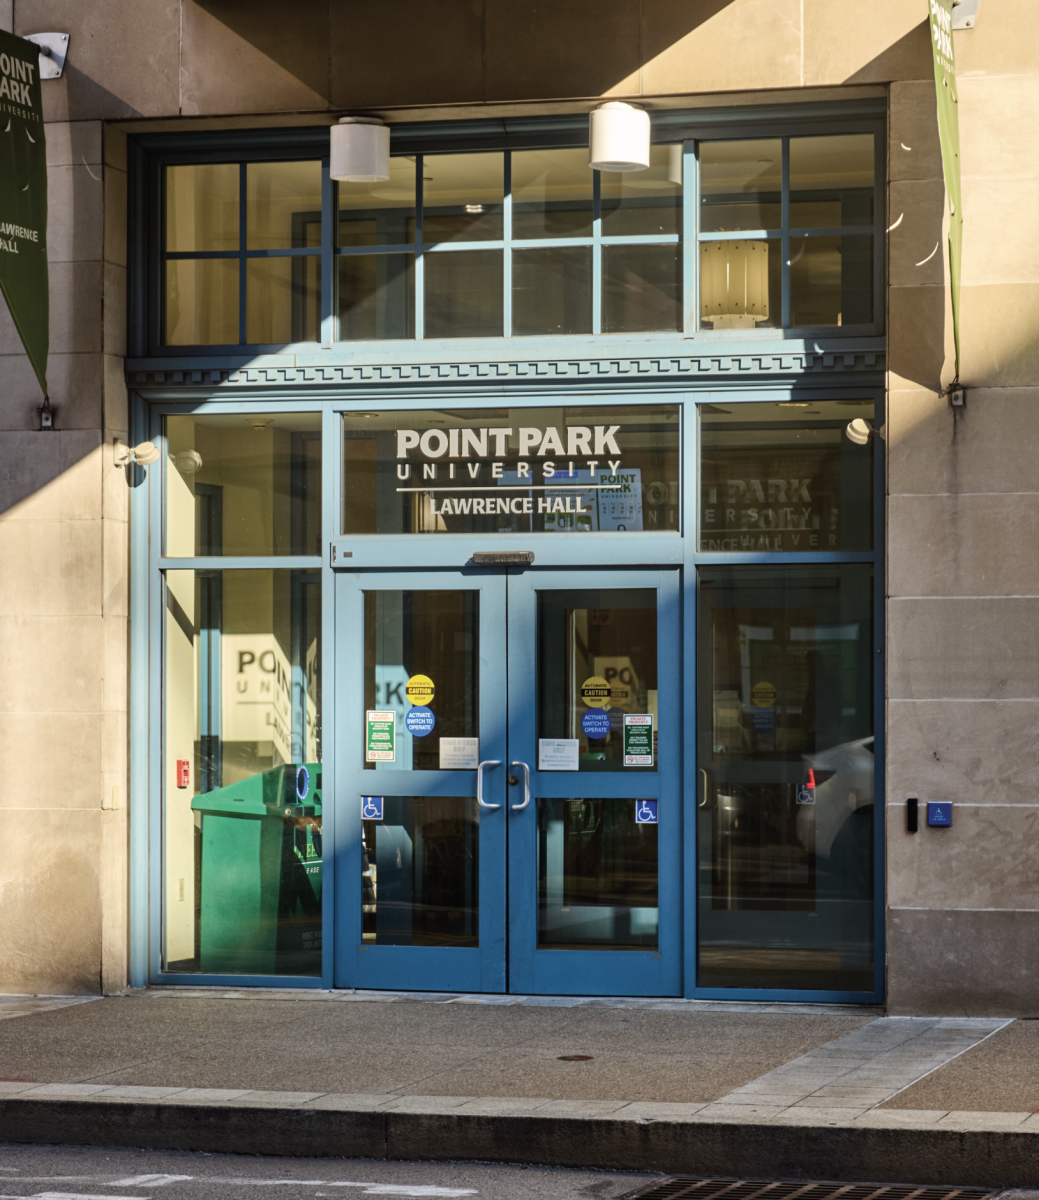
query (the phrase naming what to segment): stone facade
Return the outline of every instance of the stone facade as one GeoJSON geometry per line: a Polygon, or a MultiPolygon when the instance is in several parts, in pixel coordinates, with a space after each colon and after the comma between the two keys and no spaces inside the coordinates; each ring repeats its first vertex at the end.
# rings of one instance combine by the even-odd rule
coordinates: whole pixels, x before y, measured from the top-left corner
{"type": "Polygon", "coordinates": [[[0,800],[0,990],[87,993],[124,987],[127,979],[128,488],[111,459],[112,439],[126,436],[126,136],[138,130],[328,123],[344,109],[376,109],[392,120],[585,111],[601,97],[643,98],[651,106],[688,107],[886,94],[889,102],[887,633],[888,997],[893,1013],[1035,1014],[1039,936],[1039,853],[1035,850],[1039,661],[1030,622],[1039,616],[1039,490],[1032,461],[1039,368],[1039,208],[1035,170],[1039,148],[1039,29],[1025,0],[983,3],[975,30],[956,34],[965,216],[961,375],[967,404],[954,410],[940,392],[951,376],[951,327],[942,234],[944,199],[925,4],[882,0],[867,11],[848,0],[565,0],[547,7],[527,0],[399,0],[391,5],[170,0],[0,0],[0,26],[18,33],[69,31],[70,53],[63,80],[44,83],[50,189],[51,385],[58,432],[37,431],[38,390],[6,311],[0,312],[0,655],[8,680],[0,704],[0,745],[6,767],[0,800]],[[953,828],[905,834],[903,808],[909,795],[955,802],[953,828]]]}

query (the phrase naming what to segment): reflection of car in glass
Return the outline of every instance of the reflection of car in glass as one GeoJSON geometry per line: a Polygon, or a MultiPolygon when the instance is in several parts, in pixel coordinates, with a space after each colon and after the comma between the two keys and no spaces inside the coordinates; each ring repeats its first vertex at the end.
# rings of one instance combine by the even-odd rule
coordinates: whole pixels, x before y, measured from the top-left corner
{"type": "Polygon", "coordinates": [[[798,805],[797,824],[798,839],[805,848],[815,852],[817,858],[828,859],[840,854],[843,844],[850,838],[857,841],[863,837],[863,827],[872,815],[874,771],[874,737],[869,737],[837,745],[817,754],[803,756],[806,769],[815,775],[815,803],[798,805]]]}

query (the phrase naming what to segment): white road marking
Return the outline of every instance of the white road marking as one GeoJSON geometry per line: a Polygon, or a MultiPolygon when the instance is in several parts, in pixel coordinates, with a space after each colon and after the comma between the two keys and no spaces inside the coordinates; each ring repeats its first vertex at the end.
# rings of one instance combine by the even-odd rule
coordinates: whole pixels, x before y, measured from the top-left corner
{"type": "Polygon", "coordinates": [[[156,1174],[142,1174],[144,1175],[133,1176],[118,1180],[108,1185],[112,1187],[128,1187],[132,1186],[149,1187],[159,1187],[166,1186],[172,1183],[190,1181],[194,1176],[186,1175],[156,1174]]]}

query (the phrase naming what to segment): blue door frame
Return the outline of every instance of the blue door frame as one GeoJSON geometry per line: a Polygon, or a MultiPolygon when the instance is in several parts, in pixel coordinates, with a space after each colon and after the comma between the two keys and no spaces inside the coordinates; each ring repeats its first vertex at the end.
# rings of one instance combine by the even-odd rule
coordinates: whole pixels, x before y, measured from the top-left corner
{"type": "Polygon", "coordinates": [[[675,995],[681,992],[681,946],[680,657],[672,652],[679,636],[679,571],[579,571],[471,568],[453,571],[336,572],[336,800],[336,985],[383,989],[621,995],[675,995]],[[496,765],[485,768],[482,793],[487,807],[479,810],[479,947],[364,945],[362,934],[362,796],[477,796],[477,771],[403,770],[383,763],[373,771],[364,764],[364,596],[371,591],[467,590],[479,593],[479,757],[496,765]],[[605,588],[655,589],[657,595],[659,760],[656,772],[563,773],[538,770],[535,655],[538,592],[605,588]],[[628,796],[656,799],[664,836],[659,839],[659,946],[653,951],[537,949],[537,829],[539,800],[591,795],[601,798],[628,796]],[[528,765],[531,802],[522,805],[522,786],[509,786],[510,764],[528,765]]]}

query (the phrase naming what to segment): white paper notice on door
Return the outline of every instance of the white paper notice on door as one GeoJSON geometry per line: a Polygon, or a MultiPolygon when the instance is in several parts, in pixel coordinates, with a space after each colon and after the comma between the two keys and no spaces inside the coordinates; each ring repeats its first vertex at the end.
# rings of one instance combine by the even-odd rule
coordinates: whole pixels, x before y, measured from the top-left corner
{"type": "Polygon", "coordinates": [[[440,769],[476,769],[479,764],[479,738],[452,738],[440,737],[439,742],[439,751],[440,769]]]}
{"type": "Polygon", "coordinates": [[[539,739],[538,747],[539,755],[538,769],[545,771],[579,771],[579,739],[539,739]]]}

